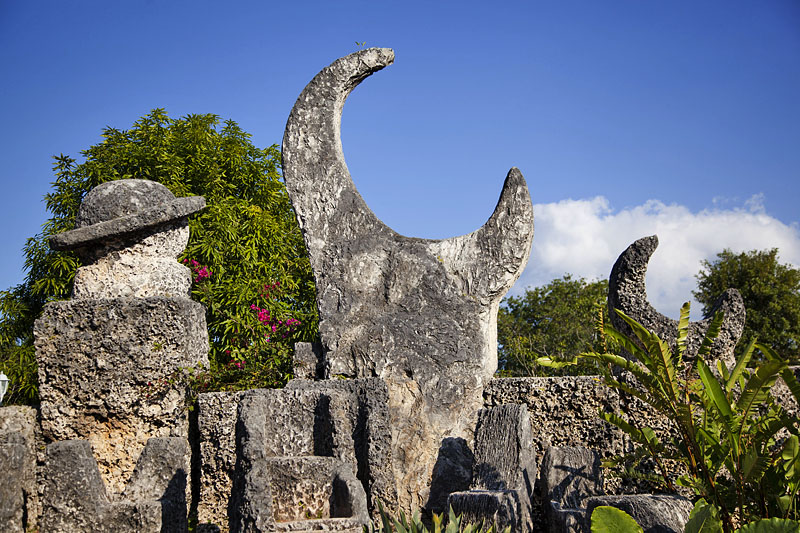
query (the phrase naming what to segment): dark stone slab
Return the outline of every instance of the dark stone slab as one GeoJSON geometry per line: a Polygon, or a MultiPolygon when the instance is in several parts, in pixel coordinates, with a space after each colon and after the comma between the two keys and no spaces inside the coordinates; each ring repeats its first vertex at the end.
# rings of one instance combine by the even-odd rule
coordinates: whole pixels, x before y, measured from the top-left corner
{"type": "Polygon", "coordinates": [[[44,473],[45,481],[43,505],[42,530],[51,533],[161,533],[162,508],[158,501],[110,503],[88,440],[67,440],[48,445],[44,473]]]}
{"type": "Polygon", "coordinates": [[[471,490],[464,492],[456,492],[449,495],[448,504],[452,508],[456,515],[461,515],[463,524],[471,523],[482,524],[486,527],[493,525],[496,531],[500,532],[507,527],[511,527],[511,532],[531,532],[530,516],[520,512],[525,507],[520,500],[520,492],[513,490],[471,490]]]}
{"type": "Polygon", "coordinates": [[[30,529],[36,529],[41,511],[41,505],[36,477],[37,453],[41,440],[37,422],[37,413],[33,408],[24,406],[0,406],[0,470],[3,480],[0,484],[0,531],[17,532],[26,532],[30,529]]]}
{"type": "Polygon", "coordinates": [[[603,478],[601,464],[601,458],[598,452],[582,447],[550,447],[546,452],[540,469],[541,473],[540,481],[542,492],[547,501],[557,502],[561,507],[572,508],[582,507],[587,497],[603,495],[603,478]]]}
{"type": "Polygon", "coordinates": [[[140,456],[131,478],[122,495],[122,499],[135,502],[142,501],[159,501],[162,512],[162,532],[167,533],[179,533],[186,532],[188,527],[187,512],[187,492],[188,488],[190,451],[188,441],[181,438],[150,438],[140,456]]]}
{"type": "Polygon", "coordinates": [[[441,514],[447,512],[447,501],[450,494],[454,492],[460,492],[469,490],[472,480],[472,468],[475,457],[463,438],[448,437],[443,439],[433,471],[429,497],[425,507],[428,511],[441,514]]]}
{"type": "Polygon", "coordinates": [[[594,509],[599,506],[611,506],[622,510],[632,516],[643,529],[645,533],[683,533],[685,525],[694,506],[691,501],[683,497],[670,495],[633,494],[630,495],[604,496],[591,498],[586,501],[587,516],[589,520],[594,509]]]}

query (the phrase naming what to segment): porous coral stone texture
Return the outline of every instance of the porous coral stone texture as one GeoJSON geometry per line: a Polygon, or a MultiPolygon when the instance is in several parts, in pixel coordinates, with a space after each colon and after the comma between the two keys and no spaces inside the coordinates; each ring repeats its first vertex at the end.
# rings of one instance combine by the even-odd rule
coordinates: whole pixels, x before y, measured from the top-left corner
{"type": "Polygon", "coordinates": [[[316,284],[321,337],[325,350],[324,377],[381,377],[388,386],[394,474],[401,506],[407,510],[424,506],[439,446],[445,437],[460,437],[470,440],[485,383],[491,379],[497,367],[496,316],[499,302],[523,270],[528,258],[533,232],[532,206],[525,180],[517,168],[508,172],[496,210],[484,226],[469,235],[438,241],[401,236],[381,222],[367,206],[350,178],[342,152],[339,128],[345,98],[362,79],[394,62],[393,50],[376,48],[361,51],[338,60],[320,72],[301,93],[288,120],[283,143],[283,175],[309,251],[316,284]]]}

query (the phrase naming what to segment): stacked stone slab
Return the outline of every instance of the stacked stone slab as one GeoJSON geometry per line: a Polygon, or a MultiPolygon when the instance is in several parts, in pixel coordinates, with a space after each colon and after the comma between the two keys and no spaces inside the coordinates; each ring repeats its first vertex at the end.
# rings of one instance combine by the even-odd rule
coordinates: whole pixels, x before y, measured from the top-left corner
{"type": "Polygon", "coordinates": [[[526,406],[507,404],[480,411],[475,433],[474,460],[471,490],[451,493],[447,501],[456,514],[460,514],[465,522],[493,524],[498,531],[510,525],[513,532],[529,533],[533,531],[532,515],[533,491],[536,478],[536,458],[531,439],[530,422],[526,406]]]}
{"type": "Polygon", "coordinates": [[[586,500],[593,496],[603,495],[603,480],[600,455],[595,451],[582,447],[551,447],[546,452],[541,465],[540,489],[545,501],[545,506],[551,533],[589,533],[589,525],[586,515],[586,500]]]}
{"type": "Polygon", "coordinates": [[[91,532],[96,533],[140,533],[187,532],[187,516],[186,493],[189,470],[187,460],[188,442],[180,438],[151,438],[140,457],[131,480],[122,496],[108,495],[89,442],[85,440],[67,440],[48,444],[44,473],[45,480],[42,530],[51,533],[91,532]]]}
{"type": "MultiPolygon", "coordinates": [[[[174,498],[175,483],[159,483],[133,470],[139,462],[143,472],[159,471],[166,464],[175,471],[159,474],[174,479],[185,475],[190,453],[188,445],[170,444],[167,457],[148,455],[145,447],[167,442],[151,439],[173,437],[185,444],[189,433],[186,384],[180,379],[185,369],[207,364],[208,339],[203,306],[188,299],[191,280],[190,270],[176,261],[189,239],[187,216],[205,206],[202,197],[176,198],[163,185],[145,180],[120,180],[104,183],[88,193],[80,208],[75,229],[53,237],[50,244],[56,250],[75,250],[85,264],[77,271],[71,300],[47,303],[34,329],[39,375],[42,431],[45,441],[51,443],[46,467],[49,501],[45,498],[44,517],[54,529],[64,520],[64,530],[87,532],[57,509],[64,507],[94,509],[97,516],[119,516],[120,531],[140,518],[142,531],[155,526],[147,509],[158,509],[159,519],[163,508],[157,501],[174,498]],[[60,490],[62,484],[76,482],[66,471],[75,462],[85,474],[86,490],[60,490]],[[121,498],[137,502],[156,502],[138,507],[139,503],[118,515],[113,502],[121,498]],[[174,455],[176,448],[182,455],[179,461],[174,455]],[[87,441],[61,445],[65,441],[87,441]]],[[[185,527],[185,504],[182,519],[164,515],[163,531],[182,531],[185,527]]],[[[108,517],[109,531],[114,529],[114,519],[108,517]]],[[[189,493],[184,481],[183,494],[189,493]]]]}
{"type": "Polygon", "coordinates": [[[0,477],[0,531],[11,533],[24,533],[37,527],[37,517],[40,512],[36,476],[38,426],[36,422],[36,412],[31,407],[9,406],[0,408],[0,477]]]}
{"type": "Polygon", "coordinates": [[[646,533],[682,533],[694,506],[691,501],[680,496],[664,494],[632,494],[630,495],[615,495],[595,497],[587,499],[587,521],[596,507],[601,506],[611,506],[624,511],[633,517],[646,533]]]}
{"type": "MultiPolygon", "coordinates": [[[[391,459],[391,434],[388,415],[386,385],[378,378],[351,380],[331,380],[315,381],[295,379],[288,383],[285,390],[310,391],[313,398],[328,391],[335,396],[345,393],[351,401],[337,404],[345,409],[337,409],[338,415],[346,417],[344,424],[353,428],[351,451],[345,454],[355,458],[357,478],[366,492],[368,508],[374,519],[378,515],[377,500],[382,501],[385,509],[393,512],[398,508],[391,459]]],[[[200,394],[198,401],[198,426],[200,439],[200,501],[198,507],[198,519],[201,524],[217,524],[223,531],[228,529],[228,512],[234,507],[231,500],[236,460],[236,420],[239,403],[248,392],[200,394]]],[[[304,412],[310,417],[316,417],[312,410],[300,407],[298,412],[304,412]]]]}
{"type": "Polygon", "coordinates": [[[401,236],[381,222],[367,206],[352,182],[342,152],[339,127],[345,98],[363,79],[394,62],[393,50],[372,48],[339,59],[319,73],[300,94],[287,123],[282,148],[284,180],[306,242],[315,279],[323,356],[322,377],[379,377],[387,383],[392,431],[393,468],[401,507],[407,511],[425,505],[440,443],[447,437],[471,438],[483,388],[497,369],[496,318],[500,301],[522,272],[529,256],[533,232],[533,209],[525,180],[517,168],[509,170],[495,211],[484,226],[468,235],[437,241],[401,236]]]}
{"type": "Polygon", "coordinates": [[[355,431],[349,415],[349,406],[358,404],[355,395],[344,391],[326,390],[283,389],[279,390],[257,390],[246,393],[240,401],[237,425],[237,455],[230,521],[230,530],[234,533],[257,533],[271,531],[305,532],[318,530],[360,533],[369,520],[365,490],[356,477],[356,463],[352,436],[355,431]]]}

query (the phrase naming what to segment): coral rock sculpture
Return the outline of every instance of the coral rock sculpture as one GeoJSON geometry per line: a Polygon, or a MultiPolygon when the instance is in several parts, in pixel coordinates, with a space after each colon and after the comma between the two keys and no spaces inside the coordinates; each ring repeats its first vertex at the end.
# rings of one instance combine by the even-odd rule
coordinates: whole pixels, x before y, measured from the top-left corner
{"type": "Polygon", "coordinates": [[[469,235],[442,240],[428,240],[401,236],[380,221],[368,207],[354,186],[343,157],[340,135],[341,114],[346,97],[364,78],[394,62],[392,49],[370,48],[340,59],[321,71],[301,93],[288,119],[283,142],[283,166],[286,185],[304,235],[315,278],[324,356],[323,377],[381,377],[388,384],[394,464],[401,506],[407,510],[424,504],[439,444],[445,436],[466,437],[471,435],[483,388],[496,371],[496,315],[500,300],[520,275],[528,259],[533,232],[533,210],[527,186],[519,170],[513,168],[508,172],[497,207],[485,225],[469,235]]]}

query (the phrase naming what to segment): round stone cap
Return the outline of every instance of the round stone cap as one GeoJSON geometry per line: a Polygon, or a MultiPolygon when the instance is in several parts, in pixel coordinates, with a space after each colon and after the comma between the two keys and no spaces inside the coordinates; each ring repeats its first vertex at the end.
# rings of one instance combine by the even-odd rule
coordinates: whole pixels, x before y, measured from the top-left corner
{"type": "Polygon", "coordinates": [[[61,233],[50,238],[50,247],[55,250],[69,250],[123,235],[159,226],[201,210],[205,205],[205,199],[200,196],[177,198],[163,185],[157,182],[141,179],[126,179],[107,182],[97,186],[86,195],[80,206],[75,229],[61,233]]]}

